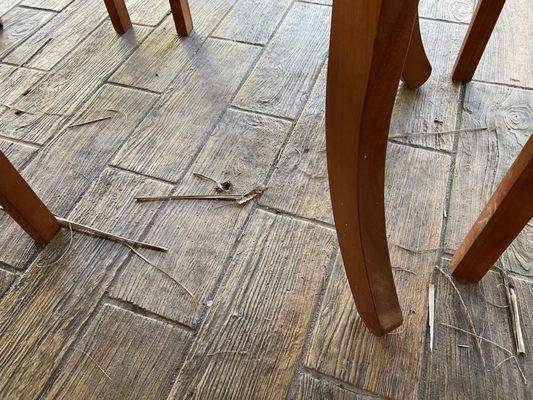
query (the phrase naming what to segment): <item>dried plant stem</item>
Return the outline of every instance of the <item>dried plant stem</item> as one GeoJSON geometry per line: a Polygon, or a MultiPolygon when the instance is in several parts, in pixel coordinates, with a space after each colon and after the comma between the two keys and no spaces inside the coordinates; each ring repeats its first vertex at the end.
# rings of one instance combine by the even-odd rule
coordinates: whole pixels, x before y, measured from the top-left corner
{"type": "Polygon", "coordinates": [[[110,382],[112,382],[112,380],[108,373],[104,370],[96,360],[86,352],[85,351],[78,348],[76,348],[74,349],[82,353],[96,365],[99,370],[103,373],[110,382]]]}
{"type": "MultiPolygon", "coordinates": [[[[516,365],[522,377],[525,385],[527,383],[527,379],[520,365],[516,356],[508,349],[484,337],[471,332],[449,324],[443,323],[439,323],[442,325],[462,332],[471,336],[473,336],[480,340],[484,341],[491,344],[500,349],[509,355],[514,359],[516,365]]],[[[502,363],[506,361],[508,359],[504,359],[502,363]]],[[[497,365],[499,366],[501,364],[501,363],[497,365]]]]}
{"type": "MultiPolygon", "coordinates": [[[[465,303],[459,290],[450,276],[443,270],[437,265],[435,265],[436,269],[445,277],[452,286],[458,297],[462,306],[467,320],[469,324],[472,331],[477,336],[477,332],[475,326],[468,310],[468,308],[465,303]]],[[[480,344],[477,340],[476,342],[484,367],[486,364],[484,354],[480,344]]]]}
{"type": "Polygon", "coordinates": [[[516,293],[516,288],[512,278],[510,278],[505,269],[496,266],[503,280],[503,285],[505,289],[507,300],[509,305],[509,309],[513,330],[513,335],[515,340],[516,350],[516,354],[526,354],[524,339],[522,331],[518,301],[518,297],[516,293]]]}
{"type": "Polygon", "coordinates": [[[60,217],[56,216],[58,221],[61,226],[102,238],[129,245],[139,247],[160,251],[167,252],[168,249],[160,246],[140,241],[130,239],[117,235],[95,228],[85,225],[60,217]]]}
{"type": "Polygon", "coordinates": [[[175,283],[179,286],[191,296],[198,304],[198,300],[189,289],[180,282],[173,277],[168,273],[156,265],[131,246],[131,245],[127,244],[126,246],[130,248],[135,254],[148,264],[164,275],[175,283]]]}
{"type": "Polygon", "coordinates": [[[242,195],[174,195],[170,196],[136,197],[136,202],[166,201],[179,200],[214,200],[237,201],[242,195]]]}
{"type": "Polygon", "coordinates": [[[250,191],[244,194],[240,195],[233,195],[229,194],[223,195],[175,195],[166,196],[144,197],[137,197],[135,201],[139,202],[165,201],[180,200],[215,200],[232,201],[236,202],[241,205],[245,204],[253,199],[262,193],[267,190],[267,186],[259,185],[250,191]]]}
{"type": "Polygon", "coordinates": [[[509,294],[511,306],[511,310],[514,334],[516,343],[516,350],[517,354],[526,354],[524,340],[521,326],[520,315],[518,307],[518,298],[514,287],[509,287],[509,294]]]}

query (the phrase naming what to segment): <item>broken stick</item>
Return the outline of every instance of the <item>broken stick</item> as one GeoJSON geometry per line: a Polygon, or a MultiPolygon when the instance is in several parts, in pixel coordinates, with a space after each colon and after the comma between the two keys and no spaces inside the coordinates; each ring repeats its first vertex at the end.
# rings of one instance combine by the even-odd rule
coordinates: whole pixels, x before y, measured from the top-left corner
{"type": "MultiPolygon", "coordinates": [[[[168,249],[164,247],[140,241],[130,239],[117,235],[95,228],[85,225],[54,215],[54,216],[62,227],[88,234],[98,237],[121,243],[128,245],[140,247],[164,252],[168,252],[168,249]]],[[[4,210],[3,207],[0,206],[0,210],[4,210]]]]}
{"type": "Polygon", "coordinates": [[[55,216],[61,226],[99,237],[121,243],[128,245],[150,249],[164,252],[168,252],[167,248],[152,244],[140,241],[130,239],[117,235],[95,228],[72,221],[61,217],[55,216]]]}

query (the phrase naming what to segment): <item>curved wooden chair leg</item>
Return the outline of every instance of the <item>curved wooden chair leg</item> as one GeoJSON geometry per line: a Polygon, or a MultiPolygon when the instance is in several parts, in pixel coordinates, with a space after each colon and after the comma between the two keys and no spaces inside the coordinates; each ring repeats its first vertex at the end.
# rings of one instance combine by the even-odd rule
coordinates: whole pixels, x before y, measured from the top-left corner
{"type": "Polygon", "coordinates": [[[128,31],[132,25],[128,11],[126,6],[124,0],[104,0],[109,15],[113,26],[116,32],[121,35],[128,31]]]}
{"type": "Polygon", "coordinates": [[[505,0],[478,0],[465,38],[453,69],[452,80],[467,82],[471,80],[473,76],[496,23],[505,3],[505,0]]]}
{"type": "Polygon", "coordinates": [[[188,36],[193,29],[193,25],[192,18],[189,5],[187,0],[170,0],[170,4],[176,29],[179,36],[184,37],[188,36]]]}
{"type": "Polygon", "coordinates": [[[30,187],[1,151],[0,154],[0,204],[9,215],[36,241],[43,243],[48,243],[58,231],[60,227],[56,218],[41,201],[30,187]]]}
{"type": "Polygon", "coordinates": [[[385,161],[389,126],[398,85],[409,43],[414,19],[417,12],[418,0],[399,1],[395,0],[334,0],[333,7],[328,73],[326,108],[326,135],[328,167],[332,204],[336,228],[347,276],[360,317],[374,334],[381,336],[402,324],[402,315],[396,292],[387,245],[384,202],[385,161]]]}
{"type": "Polygon", "coordinates": [[[432,71],[432,67],[427,56],[422,40],[418,14],[414,21],[410,42],[402,73],[402,80],[408,88],[415,89],[423,85],[429,78],[432,71]]]}

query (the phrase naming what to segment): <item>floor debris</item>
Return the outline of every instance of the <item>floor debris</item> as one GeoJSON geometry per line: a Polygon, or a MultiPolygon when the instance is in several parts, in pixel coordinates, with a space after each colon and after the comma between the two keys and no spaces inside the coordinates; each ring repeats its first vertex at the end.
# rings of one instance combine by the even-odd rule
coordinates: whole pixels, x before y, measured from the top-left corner
{"type": "Polygon", "coordinates": [[[259,185],[250,191],[241,195],[236,194],[234,195],[230,194],[208,195],[201,194],[197,195],[175,195],[165,196],[143,197],[137,197],[135,201],[139,202],[167,201],[180,200],[214,200],[231,201],[235,202],[240,205],[244,205],[253,199],[267,190],[267,187],[263,185],[259,185]]]}

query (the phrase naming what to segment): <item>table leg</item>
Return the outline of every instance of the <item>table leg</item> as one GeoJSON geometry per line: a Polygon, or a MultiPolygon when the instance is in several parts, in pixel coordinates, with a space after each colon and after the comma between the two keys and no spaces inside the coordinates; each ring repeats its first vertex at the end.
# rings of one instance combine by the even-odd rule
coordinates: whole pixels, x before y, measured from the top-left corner
{"type": "Polygon", "coordinates": [[[452,275],[474,282],[479,281],[488,271],[525,226],[533,217],[533,134],[522,150],[462,243],[452,259],[452,275]]]}
{"type": "Polygon", "coordinates": [[[59,223],[55,217],[42,202],[1,151],[0,153],[0,204],[9,215],[35,240],[42,243],[48,243],[59,230],[59,223]]]}
{"type": "Polygon", "coordinates": [[[463,81],[467,82],[471,80],[473,76],[503,7],[506,0],[478,0],[466,36],[464,40],[453,70],[452,79],[455,81],[463,81]]]}

